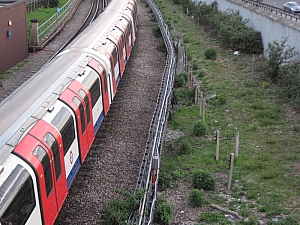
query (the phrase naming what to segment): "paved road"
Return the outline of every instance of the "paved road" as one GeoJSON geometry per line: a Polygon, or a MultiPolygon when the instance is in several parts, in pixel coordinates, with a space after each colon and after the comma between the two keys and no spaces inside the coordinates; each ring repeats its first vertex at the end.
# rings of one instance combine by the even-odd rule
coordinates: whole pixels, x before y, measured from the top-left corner
{"type": "Polygon", "coordinates": [[[273,6],[280,8],[283,8],[283,4],[288,1],[294,1],[298,3],[299,4],[300,4],[300,0],[263,0],[263,3],[273,6]]]}

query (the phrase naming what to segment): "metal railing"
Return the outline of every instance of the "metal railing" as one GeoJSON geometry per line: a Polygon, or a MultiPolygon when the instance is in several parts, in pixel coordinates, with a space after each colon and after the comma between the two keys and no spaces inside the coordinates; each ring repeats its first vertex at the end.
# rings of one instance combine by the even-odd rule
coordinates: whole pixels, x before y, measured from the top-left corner
{"type": "MultiPolygon", "coordinates": [[[[65,18],[66,18],[73,9],[73,7],[77,1],[78,0],[69,0],[63,7],[59,8],[57,8],[57,12],[46,21],[42,24],[38,26],[37,30],[38,38],[38,42],[43,42],[43,40],[47,38],[47,35],[51,34],[52,28],[53,30],[55,26],[65,18]]],[[[32,35],[32,24],[29,24],[28,27],[28,31],[29,41],[31,44],[33,40],[32,35]]]]}
{"type": "Polygon", "coordinates": [[[163,142],[163,138],[172,96],[172,92],[175,73],[176,61],[176,54],[173,46],[173,42],[166,23],[164,21],[161,13],[152,0],[146,0],[155,15],[167,49],[167,57],[160,91],[158,96],[156,108],[153,115],[148,134],[148,140],[146,146],[143,160],[140,169],[139,176],[136,187],[136,190],[141,190],[145,191],[143,196],[140,201],[140,207],[138,211],[133,212],[130,219],[133,224],[151,224],[155,207],[159,173],[160,167],[160,153],[163,142]]]}
{"type": "Polygon", "coordinates": [[[241,0],[246,3],[254,6],[269,12],[277,14],[286,18],[288,18],[292,20],[299,21],[300,19],[300,14],[299,14],[285,10],[281,8],[278,8],[270,5],[264,4],[266,3],[259,2],[252,0],[241,0]]]}

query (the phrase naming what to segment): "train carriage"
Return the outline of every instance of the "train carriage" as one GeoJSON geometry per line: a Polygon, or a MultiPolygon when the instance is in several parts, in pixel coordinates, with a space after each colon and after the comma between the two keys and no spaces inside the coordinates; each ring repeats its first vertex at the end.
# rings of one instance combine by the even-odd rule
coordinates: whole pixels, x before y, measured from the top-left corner
{"type": "Polygon", "coordinates": [[[72,183],[81,165],[84,161],[95,138],[95,135],[108,111],[111,103],[116,93],[118,84],[122,76],[136,36],[137,22],[137,10],[135,1],[129,0],[122,1],[112,0],[102,15],[95,21],[61,53],[53,59],[17,90],[0,104],[0,114],[2,121],[0,127],[0,225],[29,224],[53,224],[65,200],[72,183]]]}

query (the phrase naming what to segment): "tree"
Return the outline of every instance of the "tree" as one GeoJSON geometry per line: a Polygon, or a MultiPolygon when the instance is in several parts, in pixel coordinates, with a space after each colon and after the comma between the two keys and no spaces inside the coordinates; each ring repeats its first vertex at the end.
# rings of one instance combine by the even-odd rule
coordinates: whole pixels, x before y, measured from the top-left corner
{"type": "Polygon", "coordinates": [[[288,61],[299,53],[295,51],[295,47],[291,48],[290,46],[286,44],[288,40],[288,37],[286,37],[279,42],[279,41],[275,40],[271,43],[268,43],[268,49],[266,49],[266,52],[268,60],[267,65],[265,69],[266,73],[271,79],[273,81],[277,81],[280,68],[280,67],[283,63],[287,63],[288,61]]]}

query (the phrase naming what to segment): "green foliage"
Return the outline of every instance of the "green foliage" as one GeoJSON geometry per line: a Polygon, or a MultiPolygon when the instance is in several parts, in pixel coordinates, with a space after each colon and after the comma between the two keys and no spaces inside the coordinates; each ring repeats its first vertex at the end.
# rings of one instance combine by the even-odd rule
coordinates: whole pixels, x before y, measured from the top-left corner
{"type": "Polygon", "coordinates": [[[205,51],[205,55],[206,59],[216,60],[217,56],[217,50],[214,48],[210,48],[205,51]]]}
{"type": "Polygon", "coordinates": [[[266,75],[270,77],[272,81],[277,81],[281,65],[289,60],[299,53],[295,51],[295,47],[292,48],[288,45],[286,43],[288,40],[288,38],[284,38],[284,39],[279,42],[279,41],[275,40],[271,43],[268,43],[268,48],[266,49],[266,53],[268,57],[267,65],[264,67],[266,75]]]}
{"type": "Polygon", "coordinates": [[[201,70],[202,71],[199,71],[193,74],[196,76],[200,79],[205,76],[206,72],[205,74],[205,71],[201,70]]]}
{"type": "Polygon", "coordinates": [[[188,141],[185,137],[180,137],[178,141],[179,141],[179,145],[181,154],[186,154],[190,152],[191,151],[191,147],[189,142],[188,141]]]}
{"type": "Polygon", "coordinates": [[[193,61],[192,66],[193,71],[194,70],[198,70],[198,62],[197,61],[193,61]]]}
{"type": "Polygon", "coordinates": [[[227,102],[228,95],[227,93],[223,93],[219,95],[217,95],[213,98],[207,100],[207,102],[214,106],[218,106],[225,105],[227,102]]]}
{"type": "Polygon", "coordinates": [[[171,205],[167,200],[163,198],[159,198],[156,202],[154,217],[154,221],[162,225],[166,225],[170,224],[171,220],[172,212],[173,210],[171,205]]]}
{"type": "Polygon", "coordinates": [[[152,29],[153,33],[156,38],[161,38],[162,36],[159,26],[156,24],[154,24],[152,29]]]}
{"type": "Polygon", "coordinates": [[[188,76],[189,75],[185,72],[178,74],[175,75],[174,82],[174,86],[177,87],[181,87],[186,83],[188,76]]]}
{"type": "Polygon", "coordinates": [[[192,175],[192,179],[193,187],[197,189],[210,190],[214,191],[216,186],[216,181],[215,179],[209,171],[205,170],[197,170],[199,171],[195,171],[192,175]]]}
{"type": "Polygon", "coordinates": [[[300,109],[300,78],[299,74],[300,68],[300,62],[296,61],[296,62],[291,63],[280,67],[280,70],[278,72],[277,81],[281,91],[280,92],[281,96],[290,100],[291,100],[294,105],[295,108],[300,109]]]}
{"type": "Polygon", "coordinates": [[[219,214],[215,213],[208,212],[206,213],[201,213],[200,216],[199,221],[201,222],[205,222],[209,224],[220,224],[223,220],[223,222],[227,220],[224,216],[224,215],[219,214]]]}
{"type": "Polygon", "coordinates": [[[161,191],[165,190],[171,186],[172,180],[172,176],[168,173],[166,171],[162,170],[163,171],[160,171],[159,175],[158,184],[159,188],[161,191]]]}
{"type": "Polygon", "coordinates": [[[198,120],[194,125],[193,130],[194,135],[197,136],[203,136],[205,134],[206,130],[206,125],[202,120],[198,120]]]}
{"type": "Polygon", "coordinates": [[[190,191],[189,198],[189,202],[192,207],[200,207],[205,205],[206,203],[207,205],[207,201],[205,197],[204,192],[205,191],[197,189],[193,189],[190,191]]]}
{"type": "Polygon", "coordinates": [[[140,200],[143,194],[143,191],[139,191],[134,194],[128,193],[130,192],[120,190],[116,190],[116,192],[122,195],[124,199],[123,200],[117,199],[111,201],[105,204],[103,208],[100,211],[100,219],[102,220],[101,224],[106,225],[115,225],[126,224],[129,217],[132,211],[137,210],[139,206],[140,200]]]}

